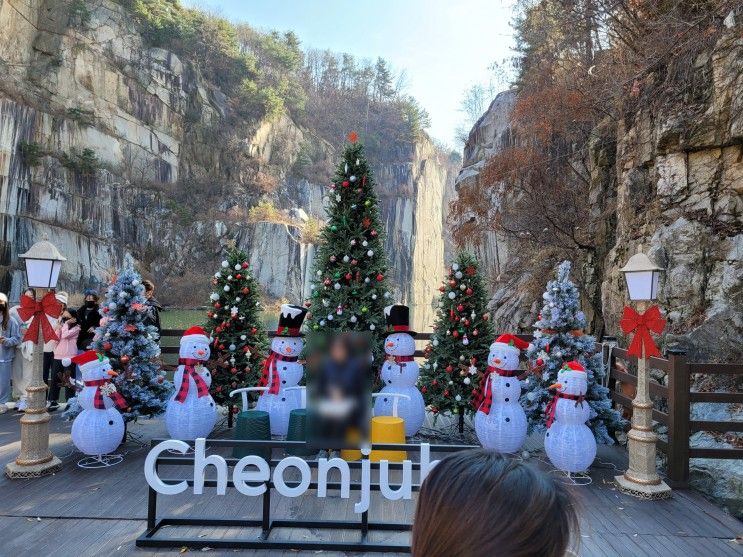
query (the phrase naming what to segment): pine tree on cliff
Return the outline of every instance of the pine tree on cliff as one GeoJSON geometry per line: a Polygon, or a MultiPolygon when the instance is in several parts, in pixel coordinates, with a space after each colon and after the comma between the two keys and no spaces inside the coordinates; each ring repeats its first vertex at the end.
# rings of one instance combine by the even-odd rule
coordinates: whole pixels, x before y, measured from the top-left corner
{"type": "Polygon", "coordinates": [[[588,378],[588,389],[585,397],[591,409],[588,425],[592,430],[598,443],[613,444],[612,432],[624,428],[625,424],[619,413],[613,409],[609,390],[600,383],[605,375],[601,353],[595,354],[595,337],[583,333],[587,321],[579,306],[579,291],[570,278],[571,263],[565,260],[558,267],[556,280],[550,280],[543,296],[544,304],[535,324],[534,340],[527,354],[532,367],[541,370],[536,376],[530,376],[526,382],[526,391],[522,394],[521,402],[527,415],[530,433],[534,431],[541,432],[546,429],[545,409],[554,395],[547,387],[556,382],[558,372],[567,361],[576,360],[585,367],[588,378]]]}
{"type": "Polygon", "coordinates": [[[390,294],[387,287],[387,262],[383,247],[383,240],[373,177],[356,134],[352,131],[328,193],[328,222],[321,232],[319,248],[316,256],[308,318],[311,335],[325,331],[365,331],[371,333],[375,354],[381,355],[385,328],[384,307],[389,304],[390,294]]]}
{"type": "Polygon", "coordinates": [[[206,328],[213,338],[212,358],[224,362],[225,366],[216,366],[212,373],[211,395],[218,404],[233,403],[229,397],[229,392],[234,389],[257,385],[261,375],[261,363],[265,355],[267,346],[267,337],[260,319],[260,286],[250,270],[247,255],[240,250],[233,247],[222,262],[221,266],[212,279],[213,292],[210,297],[212,308],[207,314],[208,320],[206,328]]]}
{"type": "MultiPolygon", "coordinates": [[[[165,411],[168,399],[173,389],[173,384],[165,379],[160,367],[160,348],[157,341],[158,333],[154,326],[146,324],[147,308],[141,276],[133,269],[133,260],[127,256],[124,267],[112,280],[101,308],[102,320],[96,331],[92,348],[109,358],[112,368],[119,374],[113,379],[116,387],[128,404],[128,408],[121,413],[127,422],[142,416],[150,417],[160,415],[165,411]]],[[[72,418],[82,409],[73,402],[65,413],[65,417],[72,418]]]]}
{"type": "Polygon", "coordinates": [[[420,375],[419,386],[427,405],[434,414],[450,413],[458,417],[459,431],[463,431],[465,414],[473,412],[470,400],[480,375],[486,371],[489,348],[494,339],[494,333],[487,309],[487,293],[481,276],[478,271],[479,263],[475,257],[465,252],[460,252],[439,289],[441,293],[431,343],[425,348],[426,360],[420,375]]]}

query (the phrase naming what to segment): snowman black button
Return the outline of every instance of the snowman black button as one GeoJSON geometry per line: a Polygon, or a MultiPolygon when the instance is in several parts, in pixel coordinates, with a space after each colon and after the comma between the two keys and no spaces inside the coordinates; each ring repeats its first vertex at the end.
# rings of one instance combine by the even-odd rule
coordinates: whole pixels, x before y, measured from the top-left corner
{"type": "Polygon", "coordinates": [[[282,369],[283,370],[285,371],[287,368],[286,366],[283,366],[282,369]]]}
{"type": "Polygon", "coordinates": [[[113,425],[114,421],[113,423],[113,420],[109,420],[109,425],[113,425]]]}
{"type": "Polygon", "coordinates": [[[286,384],[286,380],[282,380],[282,384],[286,384]]]}
{"type": "Polygon", "coordinates": [[[509,398],[505,398],[505,402],[509,402],[509,398]]]}
{"type": "Polygon", "coordinates": [[[283,403],[286,399],[284,397],[283,396],[281,400],[282,400],[283,403]]]}
{"type": "Polygon", "coordinates": [[[505,385],[507,388],[510,387],[510,383],[506,383],[505,385]]]}
{"type": "Polygon", "coordinates": [[[506,423],[507,422],[510,422],[510,418],[505,418],[506,423]]]}

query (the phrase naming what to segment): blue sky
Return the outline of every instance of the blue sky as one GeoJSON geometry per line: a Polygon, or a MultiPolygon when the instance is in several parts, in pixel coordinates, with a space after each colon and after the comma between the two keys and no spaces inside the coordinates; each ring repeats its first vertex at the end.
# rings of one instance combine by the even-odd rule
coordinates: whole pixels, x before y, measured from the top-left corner
{"type": "Polygon", "coordinates": [[[184,4],[200,7],[216,12],[232,20],[246,22],[261,29],[295,30],[304,46],[350,53],[359,58],[375,58],[380,55],[390,61],[395,70],[407,70],[408,93],[416,97],[431,116],[433,126],[428,130],[432,136],[450,145],[455,146],[455,129],[464,116],[458,110],[463,90],[476,83],[489,83],[492,74],[487,68],[495,61],[501,61],[509,56],[513,40],[511,26],[513,0],[209,0],[185,0],[184,4]]]}

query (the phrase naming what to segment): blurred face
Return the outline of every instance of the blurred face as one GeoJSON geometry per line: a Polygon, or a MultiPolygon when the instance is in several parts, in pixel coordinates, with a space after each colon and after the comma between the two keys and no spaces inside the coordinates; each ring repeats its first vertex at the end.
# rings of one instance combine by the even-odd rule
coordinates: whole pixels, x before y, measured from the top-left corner
{"type": "Polygon", "coordinates": [[[34,296],[34,291],[31,289],[26,289],[23,294],[25,295],[33,298],[34,296]]]}
{"type": "Polygon", "coordinates": [[[144,295],[146,299],[151,299],[154,293],[154,287],[150,289],[145,289],[144,295]]]}
{"type": "Polygon", "coordinates": [[[92,308],[95,306],[96,302],[96,297],[93,295],[88,295],[84,297],[85,306],[88,308],[92,308]]]}

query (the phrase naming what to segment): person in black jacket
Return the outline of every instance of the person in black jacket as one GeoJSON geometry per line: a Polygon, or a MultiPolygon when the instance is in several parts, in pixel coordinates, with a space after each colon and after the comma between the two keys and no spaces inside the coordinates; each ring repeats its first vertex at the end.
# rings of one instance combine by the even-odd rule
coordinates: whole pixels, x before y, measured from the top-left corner
{"type": "Polygon", "coordinates": [[[153,282],[149,280],[143,280],[142,283],[145,289],[144,295],[146,299],[147,311],[143,321],[145,325],[150,325],[156,327],[159,339],[161,332],[160,311],[163,309],[160,303],[154,297],[155,286],[153,282]]]}
{"type": "Polygon", "coordinates": [[[84,305],[79,308],[76,313],[77,321],[81,329],[77,341],[77,346],[79,351],[84,351],[88,349],[94,338],[95,330],[100,325],[101,316],[99,312],[100,308],[98,303],[99,299],[97,292],[91,288],[84,291],[84,305]]]}

